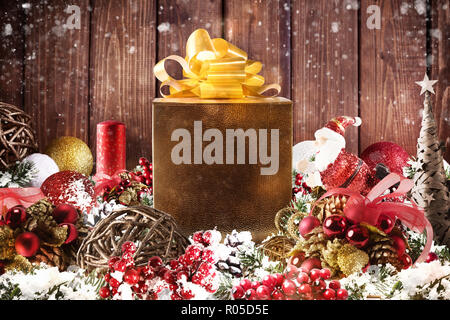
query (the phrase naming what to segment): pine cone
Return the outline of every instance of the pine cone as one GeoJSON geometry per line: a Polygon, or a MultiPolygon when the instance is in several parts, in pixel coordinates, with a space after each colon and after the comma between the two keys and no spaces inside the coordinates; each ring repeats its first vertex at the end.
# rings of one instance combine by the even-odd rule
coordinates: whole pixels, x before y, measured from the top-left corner
{"type": "Polygon", "coordinates": [[[54,267],[58,267],[59,271],[64,271],[67,267],[70,259],[66,255],[62,248],[56,247],[45,246],[41,246],[41,247],[35,256],[28,260],[33,264],[37,264],[44,263],[49,266],[54,267]]]}
{"type": "Polygon", "coordinates": [[[322,250],[326,249],[327,245],[328,239],[324,232],[321,226],[312,230],[308,235],[308,239],[300,240],[300,246],[301,250],[305,253],[307,257],[318,257],[320,258],[322,254],[322,250]]]}
{"type": "Polygon", "coordinates": [[[393,245],[393,241],[388,237],[380,237],[375,238],[374,242],[369,246],[368,251],[371,265],[377,265],[381,264],[384,265],[388,263],[395,267],[399,272],[403,266],[399,258],[396,250],[393,245]]]}
{"type": "Polygon", "coordinates": [[[348,198],[345,196],[338,195],[336,196],[333,195],[322,200],[323,202],[323,206],[322,213],[321,217],[317,217],[322,221],[325,220],[328,216],[333,215],[343,215],[344,213],[344,209],[346,205],[348,198]]]}

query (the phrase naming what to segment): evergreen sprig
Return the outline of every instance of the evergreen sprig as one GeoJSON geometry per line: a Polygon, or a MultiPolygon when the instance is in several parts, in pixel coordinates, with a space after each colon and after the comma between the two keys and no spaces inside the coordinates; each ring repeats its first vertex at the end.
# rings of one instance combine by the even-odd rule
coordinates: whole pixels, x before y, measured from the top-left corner
{"type": "Polygon", "coordinates": [[[26,187],[31,181],[35,177],[37,170],[32,162],[27,161],[23,161],[15,164],[15,165],[3,172],[0,172],[0,188],[9,187],[26,187]]]}

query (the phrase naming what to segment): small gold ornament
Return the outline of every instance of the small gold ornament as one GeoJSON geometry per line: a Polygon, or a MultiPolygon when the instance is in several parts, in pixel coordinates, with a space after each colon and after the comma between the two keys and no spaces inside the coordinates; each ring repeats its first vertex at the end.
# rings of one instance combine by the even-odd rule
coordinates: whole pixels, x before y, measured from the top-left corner
{"type": "Polygon", "coordinates": [[[69,136],[64,136],[54,139],[47,147],[45,153],[51,157],[56,163],[61,171],[69,170],[78,172],[88,176],[91,174],[93,167],[93,156],[91,151],[87,145],[81,140],[77,138],[69,136]]]}

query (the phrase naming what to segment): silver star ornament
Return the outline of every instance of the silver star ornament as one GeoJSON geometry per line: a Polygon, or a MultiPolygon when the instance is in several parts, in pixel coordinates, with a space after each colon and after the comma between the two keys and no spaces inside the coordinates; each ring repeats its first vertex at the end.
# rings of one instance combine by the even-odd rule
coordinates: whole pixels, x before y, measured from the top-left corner
{"type": "Polygon", "coordinates": [[[422,81],[418,81],[414,83],[419,84],[417,85],[421,86],[421,90],[420,95],[427,91],[432,92],[430,93],[435,94],[433,87],[432,86],[439,80],[429,80],[429,79],[426,73],[422,81]]]}

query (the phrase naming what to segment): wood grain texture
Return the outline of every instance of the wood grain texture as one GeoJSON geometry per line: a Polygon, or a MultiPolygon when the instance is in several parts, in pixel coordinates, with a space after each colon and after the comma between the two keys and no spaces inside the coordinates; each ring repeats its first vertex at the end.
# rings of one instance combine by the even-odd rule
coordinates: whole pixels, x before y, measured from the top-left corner
{"type": "Polygon", "coordinates": [[[95,155],[96,127],[97,123],[106,120],[116,120],[124,122],[127,128],[127,168],[135,167],[140,156],[151,158],[151,102],[155,92],[155,82],[152,70],[155,63],[155,55],[156,35],[155,31],[156,11],[156,2],[140,0],[126,1],[111,1],[103,0],[94,2],[92,16],[91,47],[91,68],[90,73],[92,94],[90,116],[90,145],[95,155]]]}
{"type": "Polygon", "coordinates": [[[63,26],[70,15],[64,11],[73,1],[57,0],[50,5],[43,3],[32,3],[31,8],[25,10],[25,40],[26,44],[25,53],[25,111],[31,114],[36,124],[40,151],[44,150],[48,143],[54,138],[66,135],[75,136],[88,143],[88,79],[89,21],[88,0],[77,1],[81,14],[80,29],[68,29],[63,26]]]}
{"type": "MultiPolygon", "coordinates": [[[[294,102],[294,143],[306,140],[314,140],[314,132],[334,117],[342,115],[353,116],[358,116],[358,41],[358,10],[346,1],[315,0],[317,1],[294,1],[292,11],[292,98],[294,102]]],[[[358,129],[349,127],[346,133],[347,151],[358,153],[358,129]]]]}
{"type": "Polygon", "coordinates": [[[290,60],[291,51],[290,44],[290,1],[286,0],[274,1],[276,0],[224,0],[224,37],[233,44],[247,52],[249,59],[261,61],[264,67],[260,73],[266,79],[266,84],[277,83],[281,85],[281,89],[280,96],[290,98],[290,75],[291,71],[290,60]]]}
{"type": "Polygon", "coordinates": [[[23,22],[23,13],[21,9],[21,3],[16,0],[5,2],[0,2],[0,89],[0,101],[18,106],[23,108],[23,71],[24,55],[23,22]]]}
{"type": "MultiPolygon", "coordinates": [[[[185,48],[187,39],[192,32],[198,28],[202,28],[207,30],[212,38],[222,37],[222,1],[218,0],[192,1],[178,0],[158,0],[158,15],[157,19],[158,29],[158,46],[157,55],[158,61],[169,55],[175,54],[184,57],[186,52],[185,48]]],[[[167,62],[166,67],[170,75],[177,79],[182,79],[182,74],[181,67],[175,63],[167,62]]],[[[158,84],[157,92],[159,97],[159,86],[158,84]]]]}
{"type": "Polygon", "coordinates": [[[423,96],[420,96],[420,87],[414,82],[422,80],[426,71],[426,9],[421,7],[415,7],[413,3],[399,0],[385,1],[373,1],[363,0],[361,4],[360,47],[361,57],[359,61],[360,67],[361,83],[360,111],[363,122],[360,133],[360,145],[362,150],[371,144],[380,141],[390,141],[398,144],[405,148],[411,155],[416,156],[417,139],[419,135],[423,106],[423,96]],[[381,8],[381,28],[372,30],[367,27],[366,22],[370,14],[367,13],[367,7],[375,3],[381,8]]]}
{"type": "Polygon", "coordinates": [[[430,32],[432,49],[432,55],[428,62],[431,63],[431,78],[439,81],[435,84],[434,109],[434,114],[438,124],[439,134],[439,138],[444,142],[446,147],[445,158],[447,162],[450,162],[450,64],[449,60],[450,44],[450,2],[447,0],[433,0],[431,9],[432,25],[430,32]]]}

